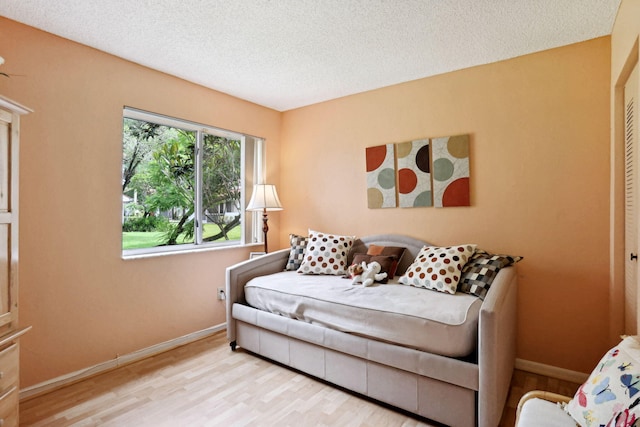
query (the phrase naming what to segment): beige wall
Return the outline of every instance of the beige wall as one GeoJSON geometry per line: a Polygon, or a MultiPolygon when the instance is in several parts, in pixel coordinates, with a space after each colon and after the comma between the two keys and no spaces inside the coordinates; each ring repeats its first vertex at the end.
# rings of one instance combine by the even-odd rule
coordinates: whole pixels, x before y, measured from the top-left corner
{"type": "MultiPolygon", "coordinates": [[[[33,108],[36,112],[23,118],[20,195],[20,317],[22,325],[32,325],[33,329],[22,341],[22,386],[26,387],[143,348],[224,322],[224,304],[216,299],[216,288],[223,285],[226,266],[247,258],[250,248],[203,252],[194,254],[125,261],[121,259],[120,189],[122,107],[126,105],[266,138],[270,171],[279,169],[281,114],[137,65],[0,17],[0,53],[6,60],[2,70],[18,76],[0,79],[0,93],[33,108]]],[[[277,215],[271,215],[273,229],[279,228],[277,215]]],[[[278,247],[278,236],[274,233],[270,241],[278,247]]]]}
{"type": "Polygon", "coordinates": [[[610,111],[612,127],[610,140],[611,164],[611,208],[610,231],[611,240],[610,259],[610,299],[611,303],[610,316],[611,321],[610,334],[612,342],[617,340],[618,335],[624,332],[624,261],[628,255],[624,251],[624,85],[633,68],[638,62],[639,49],[638,40],[640,33],[640,2],[633,0],[622,0],[611,36],[611,106],[610,111]]]}
{"type": "Polygon", "coordinates": [[[407,83],[285,112],[283,118],[281,164],[282,201],[286,209],[281,214],[281,241],[285,243],[287,232],[305,233],[307,227],[330,232],[360,235],[393,232],[415,236],[439,245],[472,242],[487,250],[525,256],[519,267],[520,291],[519,295],[518,358],[588,373],[609,345],[608,299],[609,245],[609,121],[610,37],[604,37],[583,43],[407,83]],[[471,207],[438,209],[434,208],[368,210],[365,180],[365,147],[432,136],[461,134],[471,134],[471,207]]]}

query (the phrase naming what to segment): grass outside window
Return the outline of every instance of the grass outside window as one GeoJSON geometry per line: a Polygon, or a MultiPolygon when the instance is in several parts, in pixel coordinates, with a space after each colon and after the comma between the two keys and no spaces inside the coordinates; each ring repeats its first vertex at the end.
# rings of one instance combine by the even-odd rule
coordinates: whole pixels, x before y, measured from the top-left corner
{"type": "MultiPolygon", "coordinates": [[[[124,250],[131,249],[147,248],[161,245],[164,240],[165,240],[166,232],[157,231],[155,232],[122,232],[123,239],[122,246],[124,250]]],[[[214,236],[221,231],[216,224],[204,224],[203,238],[214,236]]],[[[241,236],[241,227],[237,226],[229,232],[229,240],[240,240],[241,236]]],[[[177,239],[178,244],[188,243],[192,243],[193,239],[186,239],[186,235],[182,234],[177,239]]],[[[224,239],[219,240],[224,242],[224,239]]]]}

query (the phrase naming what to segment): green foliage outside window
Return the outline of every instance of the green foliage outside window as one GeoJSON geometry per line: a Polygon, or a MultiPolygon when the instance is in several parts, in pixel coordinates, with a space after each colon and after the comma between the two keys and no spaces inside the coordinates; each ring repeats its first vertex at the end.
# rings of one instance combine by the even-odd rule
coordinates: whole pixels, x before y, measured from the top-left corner
{"type": "Polygon", "coordinates": [[[201,198],[202,238],[203,242],[210,242],[240,239],[241,205],[241,140],[203,133],[201,149],[202,153],[201,171],[196,171],[197,142],[198,132],[127,118],[123,120],[123,157],[122,174],[123,204],[123,249],[195,243],[196,223],[196,181],[198,172],[202,175],[201,198]]]}

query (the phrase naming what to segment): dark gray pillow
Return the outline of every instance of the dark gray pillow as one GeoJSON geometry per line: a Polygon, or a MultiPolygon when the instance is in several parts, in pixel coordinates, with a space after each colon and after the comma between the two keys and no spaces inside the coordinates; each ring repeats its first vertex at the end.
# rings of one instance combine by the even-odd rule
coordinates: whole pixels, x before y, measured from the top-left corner
{"type": "Polygon", "coordinates": [[[482,250],[476,250],[476,252],[462,269],[461,278],[458,284],[457,291],[477,296],[483,301],[493,281],[497,275],[499,270],[521,261],[523,257],[506,255],[496,255],[488,253],[482,250]]]}
{"type": "Polygon", "coordinates": [[[285,271],[296,271],[300,266],[304,258],[305,253],[308,240],[307,236],[302,236],[294,234],[289,234],[290,239],[291,249],[287,263],[285,267],[285,271]]]}

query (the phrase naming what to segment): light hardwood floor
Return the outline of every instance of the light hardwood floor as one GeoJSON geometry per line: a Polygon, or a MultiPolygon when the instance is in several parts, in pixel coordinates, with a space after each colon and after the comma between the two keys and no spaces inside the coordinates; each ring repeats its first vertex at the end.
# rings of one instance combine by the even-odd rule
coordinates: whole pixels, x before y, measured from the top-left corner
{"type": "MultiPolygon", "coordinates": [[[[136,363],[128,365],[44,395],[20,403],[20,426],[61,426],[254,426],[430,426],[435,425],[336,388],[242,351],[231,352],[223,331],[210,337],[136,363]]],[[[513,378],[510,395],[500,426],[514,426],[515,408],[520,397],[529,390],[538,389],[573,395],[578,385],[516,370],[513,378]]]]}

